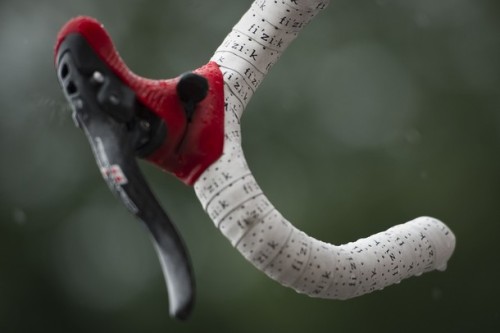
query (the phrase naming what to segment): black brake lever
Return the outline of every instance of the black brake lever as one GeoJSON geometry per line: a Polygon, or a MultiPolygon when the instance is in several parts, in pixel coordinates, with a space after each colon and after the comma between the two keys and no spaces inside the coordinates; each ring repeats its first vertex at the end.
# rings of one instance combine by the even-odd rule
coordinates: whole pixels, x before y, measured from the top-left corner
{"type": "Polygon", "coordinates": [[[65,95],[73,110],[73,118],[77,126],[83,130],[90,144],[98,166],[109,187],[133,214],[145,223],[151,234],[165,275],[169,298],[171,316],[180,319],[186,319],[191,312],[194,302],[195,285],[193,271],[186,247],[175,227],[154,196],[140,171],[135,157],[146,157],[157,148],[168,134],[164,122],[139,102],[135,93],[120,80],[94,52],[85,39],[80,34],[71,34],[66,37],[59,48],[56,56],[57,74],[65,95]]]}

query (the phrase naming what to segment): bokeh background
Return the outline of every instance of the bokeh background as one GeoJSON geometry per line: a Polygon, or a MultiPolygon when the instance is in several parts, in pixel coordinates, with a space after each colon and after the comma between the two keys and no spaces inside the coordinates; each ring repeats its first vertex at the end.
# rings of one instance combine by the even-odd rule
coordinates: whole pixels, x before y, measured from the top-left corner
{"type": "Polygon", "coordinates": [[[304,332],[419,332],[498,331],[500,327],[500,272],[497,246],[500,227],[500,7],[498,0],[332,0],[330,6],[303,32],[269,74],[247,109],[243,126],[246,156],[260,184],[280,211],[299,228],[322,240],[338,244],[358,239],[422,215],[436,216],[446,222],[457,235],[457,249],[445,273],[434,272],[351,301],[329,301],[308,298],[276,284],[246,262],[214,227],[201,208],[192,189],[146,163],[141,164],[158,197],[185,237],[194,263],[198,285],[197,304],[191,320],[183,324],[169,319],[167,296],[159,264],[146,232],[110,193],[99,174],[84,135],[72,123],[68,107],[59,88],[53,66],[53,44],[58,30],[69,18],[81,14],[94,16],[105,24],[125,60],[136,73],[153,78],[167,78],[203,65],[252,1],[207,0],[1,0],[0,5],[0,273],[0,332],[304,332]]]}

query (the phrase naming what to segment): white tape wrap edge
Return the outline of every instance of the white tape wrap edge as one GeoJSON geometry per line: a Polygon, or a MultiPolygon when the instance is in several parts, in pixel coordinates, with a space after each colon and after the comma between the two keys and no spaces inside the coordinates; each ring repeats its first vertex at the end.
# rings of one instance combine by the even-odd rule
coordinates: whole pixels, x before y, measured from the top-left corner
{"type": "Polygon", "coordinates": [[[297,229],[276,210],[263,193],[248,167],[241,146],[240,118],[249,100],[269,70],[302,28],[327,6],[328,1],[310,0],[256,0],[216,51],[212,59],[219,64],[224,75],[225,87],[225,141],[223,154],[220,159],[208,168],[195,184],[195,191],[203,207],[220,230],[247,260],[270,277],[282,284],[308,296],[336,299],[347,299],[377,290],[398,282],[405,278],[436,269],[443,270],[455,247],[455,236],[442,222],[430,217],[421,217],[358,241],[339,246],[322,242],[309,236],[297,229]]]}

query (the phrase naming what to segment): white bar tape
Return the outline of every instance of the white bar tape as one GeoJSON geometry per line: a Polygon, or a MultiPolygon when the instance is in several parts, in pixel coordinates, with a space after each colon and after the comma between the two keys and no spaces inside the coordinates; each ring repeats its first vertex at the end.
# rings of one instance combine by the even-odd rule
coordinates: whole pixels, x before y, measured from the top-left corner
{"type": "Polygon", "coordinates": [[[269,70],[302,28],[327,6],[328,1],[310,0],[256,0],[216,51],[212,59],[220,65],[225,81],[225,141],[223,154],[220,159],[208,168],[195,184],[195,191],[203,207],[215,224],[244,257],[260,270],[283,285],[310,296],[337,299],[346,299],[381,289],[408,277],[436,269],[443,270],[454,249],[455,239],[453,234],[441,221],[428,217],[422,217],[353,243],[337,246],[314,239],[297,229],[276,210],[263,193],[249,169],[244,156],[241,143],[240,119],[249,100],[269,70]]]}

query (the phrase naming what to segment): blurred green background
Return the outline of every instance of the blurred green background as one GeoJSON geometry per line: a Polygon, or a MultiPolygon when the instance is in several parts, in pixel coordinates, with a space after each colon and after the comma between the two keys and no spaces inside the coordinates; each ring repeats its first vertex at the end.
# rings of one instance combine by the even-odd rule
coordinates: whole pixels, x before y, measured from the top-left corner
{"type": "Polygon", "coordinates": [[[0,146],[2,151],[0,181],[0,332],[304,332],[417,332],[500,331],[500,272],[497,246],[500,229],[500,3],[496,0],[332,0],[330,6],[305,30],[275,66],[248,107],[243,127],[246,156],[260,184],[280,211],[299,228],[322,240],[338,244],[358,239],[425,214],[444,220],[457,235],[457,249],[445,273],[434,272],[351,301],[331,301],[308,298],[276,284],[246,262],[216,229],[200,207],[192,189],[144,162],[142,167],[159,198],[186,238],[194,264],[198,286],[197,303],[192,319],[184,324],[169,319],[167,296],[159,264],[146,232],[110,193],[99,174],[84,135],[73,126],[68,107],[59,88],[53,66],[53,45],[58,30],[69,18],[81,14],[94,16],[105,24],[125,60],[136,73],[153,78],[169,78],[204,64],[252,1],[219,0],[160,1],[156,0],[1,0],[0,7],[0,146]]]}

